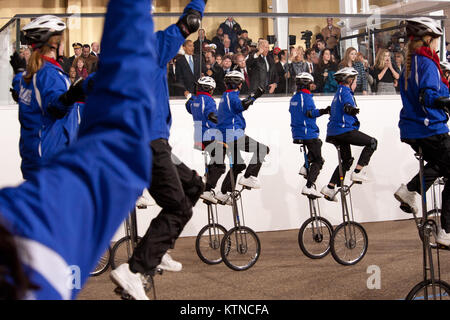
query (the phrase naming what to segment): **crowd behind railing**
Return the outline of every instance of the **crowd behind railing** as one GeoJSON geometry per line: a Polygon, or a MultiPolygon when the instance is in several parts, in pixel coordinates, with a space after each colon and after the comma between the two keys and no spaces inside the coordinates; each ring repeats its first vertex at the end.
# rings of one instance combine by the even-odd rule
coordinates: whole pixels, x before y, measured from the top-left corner
{"type": "MultiPolygon", "coordinates": [[[[335,94],[338,85],[333,76],[337,70],[343,67],[353,67],[359,72],[355,94],[398,94],[398,80],[404,67],[406,49],[405,44],[405,36],[399,31],[375,43],[376,57],[372,62],[370,52],[365,45],[358,45],[362,52],[353,47],[348,47],[341,58],[340,49],[341,29],[333,24],[333,19],[328,17],[325,28],[312,37],[314,41],[306,41],[306,47],[291,45],[288,51],[273,45],[273,36],[268,36],[268,40],[261,38],[255,41],[249,37],[249,33],[232,17],[228,17],[218,28],[213,39],[207,39],[205,30],[200,28],[196,41],[188,40],[183,44],[178,55],[168,64],[168,88],[171,97],[181,97],[196,93],[196,81],[202,76],[210,76],[215,80],[217,85],[213,95],[220,96],[225,91],[224,76],[229,72],[235,70],[242,72],[246,80],[241,91],[242,95],[252,92],[259,87],[265,88],[267,94],[291,94],[295,92],[295,76],[303,72],[311,73],[314,78],[312,92],[318,94],[335,94]]],[[[80,77],[84,78],[97,70],[100,54],[100,44],[96,42],[90,44],[72,43],[74,55],[67,58],[64,53],[64,46],[60,46],[58,61],[73,83],[80,77]]],[[[11,57],[11,63],[16,73],[25,70],[32,49],[25,47],[11,57]]]]}

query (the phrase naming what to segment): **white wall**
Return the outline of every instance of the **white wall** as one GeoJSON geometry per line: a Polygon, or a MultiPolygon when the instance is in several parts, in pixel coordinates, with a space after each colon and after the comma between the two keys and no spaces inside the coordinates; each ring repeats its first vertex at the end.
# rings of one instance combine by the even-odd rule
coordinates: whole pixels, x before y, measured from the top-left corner
{"type": "MultiPolygon", "coordinates": [[[[261,190],[244,191],[243,195],[246,224],[257,231],[296,229],[309,217],[308,200],[299,193],[306,181],[297,174],[303,162],[303,156],[299,151],[299,147],[293,144],[290,129],[289,98],[262,98],[246,112],[247,128],[246,133],[253,138],[268,145],[272,151],[260,171],[261,190]]],[[[362,132],[377,138],[379,144],[370,164],[367,168],[367,172],[372,181],[366,184],[353,186],[352,192],[355,220],[359,222],[382,221],[407,218],[392,195],[401,183],[405,183],[418,171],[418,165],[409,146],[400,142],[398,123],[401,102],[399,96],[357,97],[357,101],[361,111],[359,116],[362,132]]],[[[17,119],[17,108],[0,108],[0,138],[2,154],[0,166],[0,186],[13,185],[21,181],[18,152],[19,126],[17,119]]],[[[173,148],[173,152],[189,166],[203,174],[204,170],[202,153],[193,149],[193,118],[186,112],[183,101],[172,101],[173,126],[170,142],[173,148]]],[[[318,189],[328,182],[337,164],[337,153],[335,147],[325,142],[327,115],[317,119],[321,132],[320,137],[324,143],[322,149],[325,164],[317,182],[318,189]]],[[[194,210],[194,215],[183,232],[183,236],[194,236],[207,222],[207,208],[200,200],[194,210]]],[[[341,223],[340,203],[320,201],[322,215],[335,224],[341,223]]],[[[156,206],[139,212],[138,219],[140,232],[145,232],[150,221],[160,210],[156,206]]],[[[232,226],[231,207],[219,206],[219,220],[227,229],[232,226]]],[[[316,104],[318,108],[329,106],[333,97],[316,97],[316,104]]],[[[355,166],[362,148],[353,146],[355,166]]]]}

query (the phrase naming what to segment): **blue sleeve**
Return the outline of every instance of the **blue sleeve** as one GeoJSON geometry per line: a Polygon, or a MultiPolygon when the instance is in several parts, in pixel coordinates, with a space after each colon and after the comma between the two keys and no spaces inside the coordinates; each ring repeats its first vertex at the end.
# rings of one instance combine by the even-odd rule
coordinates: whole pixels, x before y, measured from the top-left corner
{"type": "Polygon", "coordinates": [[[205,99],[205,108],[203,114],[204,117],[207,121],[209,125],[209,127],[216,127],[217,124],[213,123],[215,122],[210,121],[208,117],[210,113],[214,113],[217,117],[217,109],[216,104],[213,98],[208,98],[210,97],[206,98],[205,99]]]}
{"type": "Polygon", "coordinates": [[[192,105],[194,101],[194,99],[192,96],[186,103],[186,109],[188,113],[192,114],[192,105]]]}
{"type": "Polygon", "coordinates": [[[156,34],[158,47],[157,52],[159,56],[159,63],[160,67],[166,67],[167,63],[176,56],[180,48],[184,44],[185,39],[180,30],[175,24],[173,24],[163,31],[158,31],[156,34]]]}
{"type": "Polygon", "coordinates": [[[305,98],[305,103],[307,103],[307,108],[305,108],[309,111],[311,111],[311,115],[316,118],[320,116],[320,112],[319,111],[316,107],[314,101],[312,97],[308,97],[307,101],[305,98]]]}
{"type": "Polygon", "coordinates": [[[13,79],[12,84],[12,88],[18,93],[20,93],[20,84],[23,77],[23,72],[16,74],[13,79]]]}
{"type": "Polygon", "coordinates": [[[64,115],[68,113],[72,109],[73,105],[71,106],[67,106],[63,105],[59,99],[61,95],[68,91],[68,84],[65,80],[64,75],[61,74],[53,69],[45,68],[40,71],[37,75],[36,85],[40,92],[42,101],[42,107],[44,111],[50,114],[52,109],[57,110],[58,113],[64,115]]]}
{"type": "Polygon", "coordinates": [[[340,95],[340,101],[343,107],[347,104],[349,104],[354,107],[356,107],[355,102],[353,97],[350,93],[346,92],[340,95]]]}
{"type": "MultiPolygon", "coordinates": [[[[432,60],[426,58],[418,59],[419,91],[424,90],[424,103],[426,107],[432,107],[436,98],[440,97],[439,90],[440,86],[444,85],[441,80],[441,76],[439,70],[432,60]]],[[[412,71],[411,77],[414,77],[414,73],[412,71]]]]}
{"type": "Polygon", "coordinates": [[[0,213],[12,224],[11,228],[15,234],[37,241],[55,251],[70,265],[78,265],[81,271],[81,286],[85,283],[98,260],[144,188],[149,185],[151,174],[151,155],[149,145],[151,105],[155,103],[153,96],[156,86],[149,86],[157,67],[154,50],[153,22],[150,14],[151,0],[111,0],[108,5],[102,42],[102,62],[99,67],[94,90],[87,100],[85,115],[80,128],[79,140],[72,146],[64,150],[30,180],[15,188],[0,190],[0,213]]]}
{"type": "Polygon", "coordinates": [[[231,110],[234,112],[232,113],[238,114],[244,111],[245,111],[242,105],[242,103],[238,96],[234,96],[231,100],[230,98],[231,110]]]}
{"type": "Polygon", "coordinates": [[[184,17],[190,9],[193,9],[201,13],[202,18],[205,8],[205,1],[203,0],[192,0],[185,8],[181,17],[180,18],[184,17]]]}

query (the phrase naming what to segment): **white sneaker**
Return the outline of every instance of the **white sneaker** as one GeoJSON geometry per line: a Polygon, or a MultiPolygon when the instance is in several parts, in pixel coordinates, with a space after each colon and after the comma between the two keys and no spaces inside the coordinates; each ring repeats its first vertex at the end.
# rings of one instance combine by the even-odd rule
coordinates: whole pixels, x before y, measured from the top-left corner
{"type": "Polygon", "coordinates": [[[231,196],[228,194],[223,194],[223,193],[219,191],[215,196],[219,203],[225,205],[230,205],[231,207],[232,203],[231,196]]]}
{"type": "Polygon", "coordinates": [[[366,174],[361,171],[358,173],[357,173],[353,171],[351,175],[351,181],[356,182],[368,182],[369,180],[366,174]]]}
{"type": "Polygon", "coordinates": [[[441,229],[438,234],[436,241],[440,244],[448,247],[449,245],[450,247],[450,233],[446,233],[446,231],[442,229],[441,229]]]}
{"type": "Polygon", "coordinates": [[[301,175],[306,178],[307,177],[307,173],[308,173],[306,168],[303,166],[300,168],[299,175],[301,175]]]}
{"type": "Polygon", "coordinates": [[[163,257],[162,258],[161,263],[156,267],[167,271],[178,272],[182,270],[182,265],[181,263],[174,260],[172,258],[169,254],[170,253],[165,253],[163,257]]]}
{"type": "Polygon", "coordinates": [[[413,213],[417,214],[418,210],[416,203],[416,192],[412,192],[407,189],[406,185],[402,184],[399,188],[394,194],[394,196],[398,201],[402,203],[401,207],[403,211],[407,212],[408,213],[413,213]]]}
{"type": "Polygon", "coordinates": [[[139,273],[133,273],[129,268],[128,263],[124,263],[117,268],[111,272],[110,277],[113,282],[117,285],[123,289],[123,291],[137,300],[150,300],[146,294],[144,289],[144,285],[141,278],[142,275],[139,273]]]}
{"type": "Polygon", "coordinates": [[[204,193],[199,197],[214,204],[217,204],[218,201],[217,200],[214,196],[213,192],[209,191],[204,191],[204,193]]]}
{"type": "Polygon", "coordinates": [[[322,194],[320,193],[314,188],[313,187],[309,188],[305,185],[303,188],[301,193],[304,195],[308,196],[312,196],[316,198],[322,198],[322,194]]]}
{"type": "Polygon", "coordinates": [[[249,178],[245,178],[243,175],[239,180],[239,184],[247,187],[253,189],[260,189],[261,187],[259,180],[257,177],[251,176],[249,178]]]}
{"type": "Polygon", "coordinates": [[[146,188],[143,192],[143,193],[138,199],[136,202],[136,207],[140,208],[144,208],[144,209],[149,206],[153,206],[157,204],[156,203],[150,195],[146,188]]]}
{"type": "Polygon", "coordinates": [[[323,194],[325,198],[326,199],[330,201],[337,202],[338,202],[336,195],[335,189],[332,189],[328,187],[328,184],[321,189],[321,194],[323,194]]]}

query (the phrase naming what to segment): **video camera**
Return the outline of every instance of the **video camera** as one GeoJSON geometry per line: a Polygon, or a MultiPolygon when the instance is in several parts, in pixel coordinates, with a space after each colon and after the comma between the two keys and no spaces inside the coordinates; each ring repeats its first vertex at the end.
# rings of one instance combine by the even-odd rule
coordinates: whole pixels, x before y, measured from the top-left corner
{"type": "Polygon", "coordinates": [[[302,35],[301,40],[305,40],[305,44],[307,49],[311,48],[311,41],[313,33],[309,30],[306,30],[301,32],[302,35]]]}

